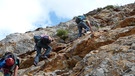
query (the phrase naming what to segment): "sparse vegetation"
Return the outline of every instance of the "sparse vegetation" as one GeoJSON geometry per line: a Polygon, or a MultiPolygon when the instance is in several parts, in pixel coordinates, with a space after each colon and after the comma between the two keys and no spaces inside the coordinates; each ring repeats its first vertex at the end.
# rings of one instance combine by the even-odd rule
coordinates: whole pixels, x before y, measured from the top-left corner
{"type": "MultiPolygon", "coordinates": [[[[132,5],[126,5],[126,7],[108,5],[105,9],[104,8],[98,8],[93,11],[88,12],[86,15],[92,26],[93,34],[85,34],[81,37],[78,37],[78,29],[77,25],[74,21],[73,19],[68,21],[69,22],[59,22],[61,23],[55,26],[43,28],[42,27],[30,32],[24,33],[17,33],[6,36],[6,38],[1,41],[0,42],[0,48],[1,52],[0,57],[2,57],[3,53],[10,51],[15,53],[18,57],[20,60],[20,64],[18,74],[18,76],[48,76],[52,75],[61,76],[111,76],[134,76],[135,72],[135,50],[135,19],[134,15],[135,11],[135,4],[130,4],[132,5]],[[36,67],[33,64],[35,60],[37,50],[36,52],[34,49],[34,45],[35,45],[33,36],[36,35],[43,35],[41,34],[46,34],[51,36],[53,38],[53,42],[49,45],[52,47],[52,51],[50,53],[47,57],[48,58],[41,58],[44,56],[39,56],[39,63],[36,67]]],[[[42,55],[44,54],[47,49],[42,49],[41,51],[42,55]]]]}
{"type": "Polygon", "coordinates": [[[102,9],[108,9],[109,10],[110,9],[114,9],[114,6],[112,5],[108,5],[102,9]]]}
{"type": "Polygon", "coordinates": [[[63,29],[59,29],[58,31],[57,29],[57,34],[55,34],[65,41],[68,37],[68,31],[63,29]]]}
{"type": "Polygon", "coordinates": [[[104,8],[97,8],[97,12],[99,12],[104,8]]]}
{"type": "Polygon", "coordinates": [[[102,9],[105,9],[109,10],[112,9],[118,9],[120,7],[117,5],[108,5],[102,9]]]}

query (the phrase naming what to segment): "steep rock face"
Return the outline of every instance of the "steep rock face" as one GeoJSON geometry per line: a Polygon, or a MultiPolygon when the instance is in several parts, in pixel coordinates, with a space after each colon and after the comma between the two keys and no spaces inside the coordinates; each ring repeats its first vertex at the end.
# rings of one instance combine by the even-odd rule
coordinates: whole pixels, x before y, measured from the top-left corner
{"type": "MultiPolygon", "coordinates": [[[[134,70],[135,64],[135,55],[134,46],[135,28],[134,26],[130,26],[132,27],[119,28],[112,30],[108,32],[105,33],[107,34],[102,35],[102,40],[100,37],[95,40],[97,41],[94,40],[91,41],[97,44],[90,43],[88,44],[93,44],[90,46],[95,47],[95,48],[89,51],[90,52],[86,54],[82,61],[78,62],[74,68],[72,74],[69,75],[74,76],[83,76],[87,75],[94,76],[118,76],[135,75],[135,68],[134,70]],[[96,42],[98,41],[102,41],[100,42],[96,42]],[[95,46],[92,46],[93,45],[95,46]]],[[[78,54],[79,56],[79,53],[78,54]]]]}
{"type": "MultiPolygon", "coordinates": [[[[71,22],[72,24],[73,22],[71,21],[69,22],[67,22],[63,27],[59,25],[57,26],[45,28],[39,28],[34,31],[30,31],[25,33],[19,33],[11,34],[7,36],[6,37],[6,38],[0,41],[0,54],[5,53],[3,52],[11,51],[17,54],[21,54],[31,51],[35,50],[33,49],[35,44],[34,45],[34,41],[33,36],[36,35],[46,34],[51,36],[56,40],[60,39],[56,36],[57,31],[56,33],[57,29],[64,29],[69,28],[67,27],[71,28],[73,28],[69,30],[75,29],[74,28],[74,27],[76,28],[75,26],[71,26],[69,27],[69,26],[71,22]]],[[[74,31],[69,31],[72,32],[74,31]]]]}
{"type": "Polygon", "coordinates": [[[58,25],[53,27],[43,28],[39,28],[34,31],[30,31],[23,34],[18,33],[14,34],[12,34],[8,36],[0,42],[0,52],[1,54],[5,52],[6,51],[11,51],[17,54],[20,58],[21,62],[18,74],[18,76],[134,76],[135,74],[135,19],[134,10],[135,4],[131,4],[120,7],[116,12],[116,9],[112,9],[110,10],[104,9],[100,11],[101,12],[96,11],[96,14],[90,14],[91,12],[88,13],[88,16],[93,26],[92,25],[93,30],[96,27],[96,30],[94,30],[93,36],[90,34],[86,34],[80,38],[76,38],[77,34],[77,29],[76,25],[72,20],[65,23],[61,23],[58,25]],[[40,59],[38,66],[34,67],[33,62],[34,58],[37,52],[33,51],[34,43],[33,36],[35,35],[39,35],[41,34],[46,34],[51,35],[56,40],[52,42],[51,45],[53,49],[48,59],[40,59]],[[69,38],[66,43],[61,43],[60,44],[59,39],[56,35],[56,31],[61,28],[70,30],[69,38]],[[97,24],[99,27],[96,26],[97,24]]]}
{"type": "Polygon", "coordinates": [[[34,35],[30,34],[26,34],[28,33],[24,34],[16,33],[17,34],[12,34],[8,35],[5,39],[0,42],[0,47],[1,45],[0,49],[0,53],[4,53],[6,51],[12,51],[16,53],[25,53],[27,51],[32,50],[34,44],[33,43],[32,36],[34,35]]]}
{"type": "MultiPolygon", "coordinates": [[[[49,56],[49,61],[46,60],[45,62],[43,61],[40,62],[38,67],[37,68],[36,70],[32,64],[28,67],[23,68],[19,71],[23,72],[19,75],[23,75],[25,74],[35,76],[41,75],[42,76],[58,75],[67,76],[79,76],[77,75],[84,76],[90,75],[95,76],[110,76],[114,75],[115,76],[119,76],[134,75],[135,69],[134,70],[135,64],[135,56],[134,45],[135,39],[134,41],[135,33],[135,27],[134,25],[130,26],[128,25],[121,28],[116,28],[111,30],[105,31],[104,32],[104,28],[99,29],[102,31],[100,31],[94,32],[94,36],[92,37],[88,34],[64,46],[66,46],[66,47],[56,53],[57,52],[52,52],[50,58],[49,56]],[[22,71],[23,69],[24,71],[24,72],[22,71]],[[27,69],[27,73],[26,71],[27,69]]],[[[124,21],[129,19],[126,19],[121,22],[121,23],[126,22],[124,21]]],[[[27,62],[30,61],[29,59],[27,62]]]]}

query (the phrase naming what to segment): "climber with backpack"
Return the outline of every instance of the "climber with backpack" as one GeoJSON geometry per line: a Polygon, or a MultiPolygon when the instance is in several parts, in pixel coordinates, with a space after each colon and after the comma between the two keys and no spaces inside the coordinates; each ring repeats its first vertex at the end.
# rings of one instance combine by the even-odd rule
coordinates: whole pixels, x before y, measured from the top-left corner
{"type": "Polygon", "coordinates": [[[91,26],[89,22],[87,22],[86,17],[85,15],[80,15],[76,17],[75,18],[75,22],[77,23],[79,34],[78,32],[78,37],[81,37],[82,35],[82,31],[84,27],[85,31],[84,33],[89,33],[87,32],[91,30],[91,34],[93,32],[91,26]]]}
{"type": "Polygon", "coordinates": [[[16,55],[11,52],[6,52],[0,59],[0,71],[2,75],[3,73],[3,76],[17,76],[19,66],[20,62],[16,55]]]}
{"type": "Polygon", "coordinates": [[[35,58],[34,60],[34,64],[36,67],[39,61],[39,57],[41,57],[47,59],[52,49],[52,47],[48,45],[54,40],[49,36],[47,35],[40,35],[38,36],[34,36],[35,45],[34,50],[36,50],[37,53],[35,58]],[[45,51],[43,55],[41,55],[41,51],[42,47],[44,50],[45,51]]]}

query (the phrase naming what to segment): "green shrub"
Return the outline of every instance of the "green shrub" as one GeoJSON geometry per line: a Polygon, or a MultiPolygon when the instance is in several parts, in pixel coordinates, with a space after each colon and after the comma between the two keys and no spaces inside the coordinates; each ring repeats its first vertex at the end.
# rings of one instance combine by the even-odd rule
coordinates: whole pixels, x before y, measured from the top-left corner
{"type": "Polygon", "coordinates": [[[102,8],[97,8],[97,12],[103,11],[102,10],[102,8]]]}
{"type": "Polygon", "coordinates": [[[108,10],[112,9],[118,11],[119,11],[119,7],[121,6],[115,5],[108,5],[102,9],[108,9],[108,10]]]}
{"type": "Polygon", "coordinates": [[[57,29],[57,34],[55,34],[65,41],[68,37],[68,31],[63,29],[59,29],[58,31],[57,29]]]}
{"type": "Polygon", "coordinates": [[[104,9],[109,9],[107,10],[111,9],[114,9],[114,6],[112,5],[106,5],[108,6],[104,7],[104,9]]]}

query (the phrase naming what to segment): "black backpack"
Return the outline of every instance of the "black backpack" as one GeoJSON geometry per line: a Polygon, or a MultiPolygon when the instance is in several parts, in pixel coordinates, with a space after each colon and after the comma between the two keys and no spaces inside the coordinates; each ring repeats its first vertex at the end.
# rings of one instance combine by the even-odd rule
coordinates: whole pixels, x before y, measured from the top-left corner
{"type": "Polygon", "coordinates": [[[76,18],[75,22],[78,24],[82,21],[86,19],[87,18],[83,15],[81,15],[77,17],[76,18]]]}
{"type": "Polygon", "coordinates": [[[51,39],[50,41],[49,36],[45,35],[46,36],[41,37],[41,42],[44,44],[50,44],[51,43],[51,39]]]}
{"type": "Polygon", "coordinates": [[[41,40],[41,36],[34,36],[34,40],[36,44],[37,43],[41,40]]]}

